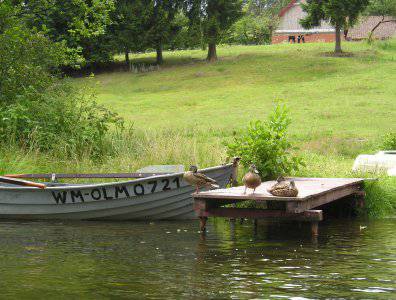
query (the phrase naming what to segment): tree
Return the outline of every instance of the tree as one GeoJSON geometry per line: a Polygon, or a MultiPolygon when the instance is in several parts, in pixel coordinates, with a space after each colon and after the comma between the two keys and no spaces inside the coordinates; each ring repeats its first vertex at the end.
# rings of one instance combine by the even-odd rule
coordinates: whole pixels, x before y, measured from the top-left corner
{"type": "Polygon", "coordinates": [[[118,0],[114,11],[111,16],[112,18],[112,23],[108,29],[108,33],[113,49],[125,54],[125,61],[128,66],[129,64],[129,54],[131,51],[135,52],[144,50],[147,45],[147,27],[148,21],[152,13],[149,6],[146,5],[145,1],[141,0],[118,0]]]}
{"type": "Polygon", "coordinates": [[[375,30],[382,24],[390,22],[396,22],[396,0],[371,0],[367,8],[367,9],[366,13],[369,15],[380,16],[381,18],[377,24],[372,28],[369,34],[369,41],[372,41],[373,35],[375,30]]]}
{"type": "Polygon", "coordinates": [[[289,0],[247,0],[243,6],[243,17],[241,18],[233,24],[227,38],[227,42],[241,44],[259,44],[270,43],[272,31],[276,27],[279,20],[278,15],[280,9],[289,3],[289,0]]]}
{"type": "Polygon", "coordinates": [[[104,36],[107,27],[111,22],[110,13],[114,8],[114,0],[97,1],[83,0],[64,1],[62,0],[27,0],[22,2],[22,15],[29,28],[35,28],[43,33],[55,42],[62,42],[68,47],[69,64],[78,66],[87,62],[104,61],[111,58],[111,54],[101,49],[100,37],[104,36]]]}
{"type": "Polygon", "coordinates": [[[0,1],[0,14],[1,18],[0,35],[0,145],[15,145],[43,151],[51,151],[58,155],[77,155],[88,154],[99,158],[109,146],[106,138],[109,131],[113,126],[121,129],[122,120],[116,115],[104,108],[99,106],[86,97],[86,91],[80,94],[80,89],[59,78],[56,71],[57,67],[63,64],[66,50],[61,43],[54,43],[41,33],[34,29],[28,28],[19,15],[21,6],[14,6],[11,0],[0,1]]]}
{"type": "Polygon", "coordinates": [[[148,33],[147,34],[148,38],[148,42],[156,51],[156,60],[157,64],[163,64],[163,50],[164,44],[170,44],[172,40],[177,34],[181,27],[177,25],[176,18],[178,13],[181,8],[182,4],[182,0],[152,0],[151,3],[152,8],[151,9],[152,13],[149,19],[148,33]]]}
{"type": "Polygon", "coordinates": [[[319,1],[315,0],[307,0],[307,2],[302,4],[302,8],[308,15],[303,19],[300,22],[304,28],[311,28],[317,26],[319,26],[322,20],[330,22],[335,28],[335,37],[336,41],[335,46],[335,53],[342,53],[341,44],[341,28],[349,28],[355,24],[360,14],[364,11],[368,4],[369,0],[323,0],[319,1]]]}
{"type": "Polygon", "coordinates": [[[189,0],[187,6],[188,11],[190,11],[189,15],[200,19],[198,19],[191,23],[199,23],[202,30],[203,37],[208,45],[208,51],[207,60],[212,62],[217,60],[217,53],[216,46],[221,40],[223,36],[227,31],[242,15],[242,0],[189,0]]]}

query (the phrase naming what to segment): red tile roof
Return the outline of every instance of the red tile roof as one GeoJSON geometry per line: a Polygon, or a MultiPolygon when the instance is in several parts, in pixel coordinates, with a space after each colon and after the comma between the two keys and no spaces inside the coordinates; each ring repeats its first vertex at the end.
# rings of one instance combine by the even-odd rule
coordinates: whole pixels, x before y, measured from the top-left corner
{"type": "Polygon", "coordinates": [[[291,8],[292,8],[297,1],[298,0],[292,0],[289,4],[280,11],[279,16],[280,17],[281,17],[291,8]]]}

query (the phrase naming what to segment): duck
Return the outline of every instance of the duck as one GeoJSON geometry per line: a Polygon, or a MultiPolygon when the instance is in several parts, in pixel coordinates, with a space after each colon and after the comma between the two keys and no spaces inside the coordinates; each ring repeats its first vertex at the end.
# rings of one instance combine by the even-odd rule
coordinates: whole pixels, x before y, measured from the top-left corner
{"type": "Polygon", "coordinates": [[[259,173],[255,165],[253,164],[252,164],[249,169],[248,173],[245,174],[242,180],[245,187],[244,194],[246,194],[247,188],[253,189],[253,195],[257,187],[261,185],[261,177],[257,174],[259,173]]]}
{"type": "Polygon", "coordinates": [[[299,192],[296,186],[294,181],[287,181],[282,177],[284,176],[280,176],[275,184],[267,190],[269,193],[275,196],[284,197],[295,197],[297,196],[299,192]]]}
{"type": "Polygon", "coordinates": [[[183,174],[183,179],[188,183],[196,188],[196,193],[199,193],[199,188],[205,187],[214,188],[219,188],[219,186],[215,180],[203,174],[198,172],[198,170],[197,166],[193,165],[191,165],[189,170],[183,174]]]}

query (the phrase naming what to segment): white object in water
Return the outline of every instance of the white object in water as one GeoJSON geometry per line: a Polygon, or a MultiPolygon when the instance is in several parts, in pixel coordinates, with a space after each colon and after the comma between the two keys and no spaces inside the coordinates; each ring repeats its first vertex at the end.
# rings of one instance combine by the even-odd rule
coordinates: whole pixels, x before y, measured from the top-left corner
{"type": "Polygon", "coordinates": [[[396,176],[396,150],[392,150],[390,151],[381,151],[373,155],[359,155],[356,159],[353,166],[352,170],[357,171],[375,173],[384,172],[391,176],[396,176]]]}

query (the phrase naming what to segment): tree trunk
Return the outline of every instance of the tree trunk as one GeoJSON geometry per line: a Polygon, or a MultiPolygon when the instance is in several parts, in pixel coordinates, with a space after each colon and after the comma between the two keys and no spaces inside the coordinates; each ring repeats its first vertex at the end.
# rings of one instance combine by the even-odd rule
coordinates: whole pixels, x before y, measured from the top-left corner
{"type": "Polygon", "coordinates": [[[125,50],[125,62],[128,67],[130,62],[129,55],[129,50],[125,50]]]}
{"type": "Polygon", "coordinates": [[[210,63],[211,62],[217,61],[217,55],[216,44],[214,43],[209,43],[208,46],[208,52],[207,59],[210,63]]]}
{"type": "Polygon", "coordinates": [[[341,45],[341,26],[338,24],[337,23],[335,30],[336,30],[335,34],[336,39],[335,44],[335,53],[338,54],[342,52],[341,45]]]}
{"type": "Polygon", "coordinates": [[[158,43],[156,49],[156,63],[159,65],[163,64],[163,53],[162,44],[160,43],[158,43]]]}
{"type": "Polygon", "coordinates": [[[381,22],[380,20],[372,29],[369,34],[368,39],[368,41],[370,44],[373,40],[374,31],[384,22],[385,16],[382,16],[381,22]]]}

